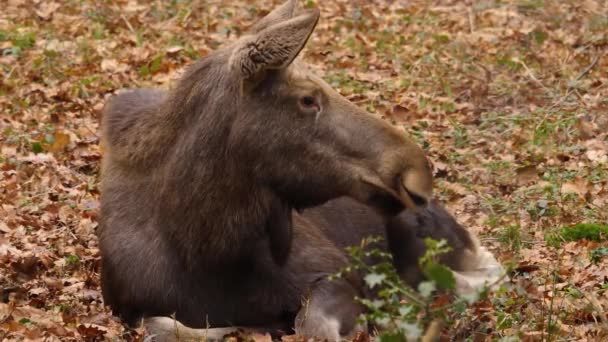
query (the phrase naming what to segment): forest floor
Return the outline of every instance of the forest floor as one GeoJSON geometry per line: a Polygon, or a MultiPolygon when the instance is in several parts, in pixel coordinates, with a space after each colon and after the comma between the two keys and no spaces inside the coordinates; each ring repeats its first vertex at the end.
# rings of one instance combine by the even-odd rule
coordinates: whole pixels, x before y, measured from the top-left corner
{"type": "MultiPolygon", "coordinates": [[[[561,229],[578,223],[608,223],[608,3],[602,0],[358,1],[317,1],[323,15],[303,57],[331,84],[352,101],[408,130],[426,148],[435,167],[436,192],[461,223],[476,234],[511,271],[510,285],[462,315],[461,319],[445,330],[444,338],[484,340],[529,340],[596,341],[608,339],[608,245],[605,233],[568,239],[561,229]]],[[[1,0],[0,21],[0,330],[1,340],[65,340],[142,339],[142,330],[128,330],[103,306],[99,285],[99,253],[95,231],[98,223],[100,147],[99,124],[103,103],[116,89],[147,86],[168,87],[186,65],[235,38],[279,1],[173,1],[1,0]]]]}

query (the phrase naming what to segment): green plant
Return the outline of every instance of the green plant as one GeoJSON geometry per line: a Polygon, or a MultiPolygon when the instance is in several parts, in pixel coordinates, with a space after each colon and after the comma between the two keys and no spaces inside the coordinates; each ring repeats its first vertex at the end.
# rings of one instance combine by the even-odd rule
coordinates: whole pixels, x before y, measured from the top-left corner
{"type": "Polygon", "coordinates": [[[36,38],[36,32],[20,32],[16,31],[12,32],[4,31],[0,31],[0,41],[10,40],[12,47],[4,52],[6,54],[10,54],[16,56],[20,56],[23,50],[29,49],[35,46],[36,38]]]}
{"type": "Polygon", "coordinates": [[[143,65],[138,69],[138,72],[140,76],[145,77],[155,73],[161,69],[164,57],[164,55],[160,53],[158,54],[157,54],[152,58],[150,62],[143,65]]]}
{"type": "Polygon", "coordinates": [[[79,263],[80,259],[77,255],[69,255],[65,257],[65,261],[67,265],[75,265],[79,263]]]}
{"type": "Polygon", "coordinates": [[[510,225],[502,230],[499,234],[498,239],[502,245],[514,252],[520,251],[522,245],[521,230],[519,225],[510,225]]]}
{"type": "Polygon", "coordinates": [[[419,260],[420,268],[428,280],[422,282],[416,290],[405,284],[393,266],[391,255],[374,247],[382,238],[372,237],[363,240],[360,246],[346,248],[351,258],[351,264],[334,277],[342,277],[347,273],[358,272],[362,274],[366,284],[375,294],[375,298],[356,298],[360,303],[364,305],[367,310],[360,318],[361,323],[371,323],[379,329],[379,341],[404,341],[420,337],[429,327],[432,322],[438,319],[444,320],[449,312],[454,311],[463,312],[470,300],[475,300],[477,296],[457,298],[448,305],[438,308],[433,306],[435,289],[442,289],[450,295],[456,284],[452,271],[438,262],[438,257],[451,250],[445,240],[437,241],[430,239],[424,239],[428,250],[419,260]],[[373,263],[369,261],[378,261],[373,263]]]}
{"type": "Polygon", "coordinates": [[[600,247],[590,251],[590,258],[591,262],[596,263],[597,263],[603,258],[607,256],[608,256],[608,247],[600,247]]]}
{"type": "Polygon", "coordinates": [[[567,287],[563,290],[567,293],[567,295],[575,299],[580,299],[584,297],[584,296],[581,291],[578,288],[571,286],[567,287]]]}
{"type": "MultiPolygon", "coordinates": [[[[452,122],[453,130],[452,136],[454,140],[454,146],[457,148],[461,148],[465,147],[468,143],[469,139],[468,134],[466,127],[463,126],[455,122],[452,122]]],[[[445,111],[451,111],[449,109],[445,111]]]]}
{"type": "Polygon", "coordinates": [[[605,225],[593,223],[583,223],[572,226],[560,228],[560,229],[545,234],[545,240],[550,246],[558,247],[563,241],[576,241],[584,239],[596,241],[603,241],[608,239],[608,225],[605,225]]]}

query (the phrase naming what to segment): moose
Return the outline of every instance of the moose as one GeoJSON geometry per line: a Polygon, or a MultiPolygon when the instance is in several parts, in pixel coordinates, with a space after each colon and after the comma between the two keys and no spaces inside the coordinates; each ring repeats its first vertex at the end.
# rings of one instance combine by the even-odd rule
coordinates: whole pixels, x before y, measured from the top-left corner
{"type": "Polygon", "coordinates": [[[182,336],[205,336],[215,329],[219,337],[231,326],[258,328],[269,331],[294,329],[298,334],[335,340],[359,330],[356,320],[362,309],[353,299],[363,291],[357,276],[331,281],[326,277],[337,272],[349,262],[342,247],[355,244],[366,235],[385,235],[399,272],[412,284],[422,280],[416,258],[424,253],[423,236],[446,239],[455,250],[446,259],[454,269],[464,269],[477,248],[471,236],[432,197],[432,170],[423,150],[401,130],[355,106],[309,70],[297,57],[310,37],[320,17],[317,9],[299,9],[296,0],[288,0],[251,27],[243,37],[192,64],[170,92],[142,88],[121,93],[109,99],[102,116],[102,140],[105,147],[101,175],[101,213],[98,231],[101,255],[101,282],[104,301],[126,324],[137,325],[143,318],[152,331],[171,331],[174,318],[182,328],[182,336]]]}

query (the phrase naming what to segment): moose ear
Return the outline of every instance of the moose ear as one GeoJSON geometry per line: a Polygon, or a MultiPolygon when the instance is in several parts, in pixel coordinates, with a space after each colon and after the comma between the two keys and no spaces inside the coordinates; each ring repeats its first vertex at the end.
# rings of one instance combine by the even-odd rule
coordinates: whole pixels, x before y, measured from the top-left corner
{"type": "Polygon", "coordinates": [[[248,79],[252,78],[269,69],[283,69],[290,65],[302,49],[313,31],[319,19],[319,11],[316,9],[302,11],[298,16],[271,26],[253,35],[245,37],[235,46],[229,61],[231,69],[239,73],[243,78],[248,79]]]}
{"type": "Polygon", "coordinates": [[[298,0],[288,0],[280,6],[276,8],[255,24],[249,29],[249,32],[256,33],[262,30],[271,26],[287,20],[292,18],[295,14],[297,10],[298,6],[298,0]]]}

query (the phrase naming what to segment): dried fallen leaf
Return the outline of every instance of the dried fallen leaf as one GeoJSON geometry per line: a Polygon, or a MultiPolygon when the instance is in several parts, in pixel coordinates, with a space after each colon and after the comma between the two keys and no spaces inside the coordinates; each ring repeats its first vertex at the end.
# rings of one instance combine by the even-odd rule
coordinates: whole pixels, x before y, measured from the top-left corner
{"type": "Polygon", "coordinates": [[[528,165],[530,166],[526,166],[516,169],[517,177],[517,181],[519,185],[524,185],[529,184],[535,182],[539,180],[538,170],[537,170],[536,166],[532,165],[528,165]]]}
{"type": "Polygon", "coordinates": [[[561,188],[561,192],[565,194],[568,193],[574,193],[584,198],[589,191],[589,185],[588,181],[578,176],[573,182],[567,182],[562,184],[561,188]]]}
{"type": "Polygon", "coordinates": [[[166,49],[167,53],[171,54],[175,54],[183,50],[183,47],[181,46],[172,46],[166,49]]]}
{"type": "Polygon", "coordinates": [[[352,342],[370,342],[371,340],[369,334],[366,332],[358,332],[352,340],[352,342]]]}
{"type": "Polygon", "coordinates": [[[107,328],[102,327],[98,325],[92,324],[79,324],[76,330],[80,333],[81,337],[87,341],[102,341],[107,331],[107,328]]]}
{"type": "Polygon", "coordinates": [[[116,71],[118,67],[118,62],[114,59],[103,59],[101,63],[101,68],[103,71],[112,72],[116,71]]]}
{"type": "Polygon", "coordinates": [[[249,336],[253,341],[258,342],[272,342],[272,338],[271,338],[270,334],[266,333],[267,334],[253,333],[251,334],[249,334],[249,336]]]}
{"type": "Polygon", "coordinates": [[[48,150],[51,152],[56,153],[65,150],[70,142],[70,137],[69,135],[64,133],[57,132],[53,134],[53,138],[54,138],[52,143],[49,147],[48,150]]]}
{"type": "Polygon", "coordinates": [[[399,123],[403,123],[408,122],[412,119],[411,116],[411,111],[406,107],[402,105],[397,105],[395,106],[394,106],[389,114],[390,114],[391,119],[395,120],[395,122],[399,123]]]}
{"type": "Polygon", "coordinates": [[[47,20],[49,20],[57,9],[59,9],[61,5],[59,3],[53,2],[47,2],[45,1],[40,3],[39,8],[35,11],[38,16],[42,19],[47,20]]]}

